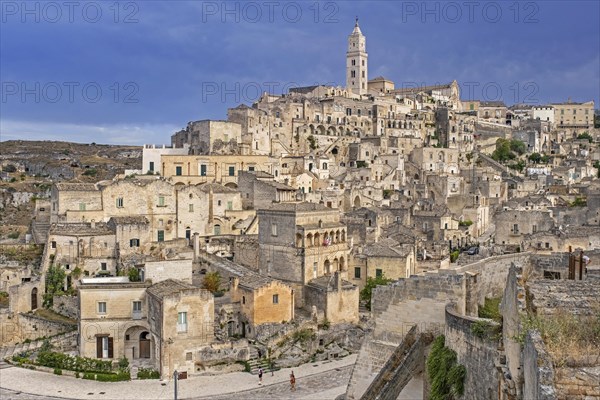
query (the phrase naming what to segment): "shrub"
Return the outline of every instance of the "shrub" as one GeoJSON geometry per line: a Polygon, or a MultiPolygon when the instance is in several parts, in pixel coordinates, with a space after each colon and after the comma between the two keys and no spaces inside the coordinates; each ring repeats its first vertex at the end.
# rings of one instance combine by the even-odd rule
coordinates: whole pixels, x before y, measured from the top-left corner
{"type": "Polygon", "coordinates": [[[457,355],[454,351],[445,346],[445,337],[440,334],[434,341],[426,363],[427,370],[430,382],[430,400],[453,400],[461,397],[464,393],[464,382],[466,374],[466,370],[464,366],[457,363],[457,355]]]}
{"type": "Polygon", "coordinates": [[[130,282],[139,282],[141,279],[140,274],[138,268],[134,267],[128,269],[128,277],[130,282]]]}
{"type": "Polygon", "coordinates": [[[330,323],[328,319],[326,317],[321,324],[320,323],[319,328],[325,330],[329,330],[330,326],[330,323]]]}
{"type": "Polygon", "coordinates": [[[392,279],[385,278],[385,274],[383,274],[374,278],[368,277],[365,287],[360,291],[360,300],[364,301],[367,309],[371,310],[371,301],[372,291],[376,286],[381,285],[386,285],[392,281],[392,279]]]}
{"type": "Polygon", "coordinates": [[[244,372],[248,372],[249,373],[251,372],[251,368],[250,364],[246,361],[237,361],[237,363],[243,365],[244,367],[244,372]]]}
{"type": "Polygon", "coordinates": [[[111,372],[112,368],[112,362],[108,361],[83,357],[70,355],[56,352],[47,351],[47,352],[39,352],[37,359],[37,364],[51,368],[57,368],[74,371],[83,372],[97,372],[101,373],[106,372],[111,372]]]}
{"type": "Polygon", "coordinates": [[[585,139],[589,141],[589,143],[592,143],[593,139],[593,138],[588,132],[584,132],[584,133],[578,135],[577,138],[578,139],[585,139]]]}
{"type": "Polygon", "coordinates": [[[219,291],[220,281],[220,274],[217,272],[210,272],[205,275],[205,276],[202,283],[202,287],[205,289],[209,290],[213,294],[219,291]]]}
{"type": "Polygon", "coordinates": [[[59,266],[52,265],[47,269],[46,280],[46,290],[44,296],[44,306],[48,308],[52,306],[53,302],[53,296],[63,294],[63,288],[66,275],[65,271],[59,266]]]}
{"type": "Polygon", "coordinates": [[[486,297],[484,301],[484,307],[479,307],[478,312],[478,316],[481,318],[488,318],[500,323],[502,322],[502,316],[499,307],[502,299],[501,297],[491,298],[486,297]]]}
{"type": "Polygon", "coordinates": [[[294,341],[304,343],[310,340],[312,340],[316,338],[316,336],[315,332],[311,329],[306,328],[308,329],[304,329],[297,331],[295,331],[292,336],[294,341]]]}
{"type": "Polygon", "coordinates": [[[11,239],[18,239],[20,235],[20,233],[18,232],[12,232],[8,234],[8,238],[11,239]]]}
{"type": "Polygon", "coordinates": [[[138,371],[137,378],[142,380],[143,379],[159,379],[161,374],[157,371],[153,369],[140,368],[138,371]]]}
{"type": "Polygon", "coordinates": [[[55,368],[54,370],[54,374],[57,375],[62,375],[62,370],[58,368],[55,368]]]}
{"type": "Polygon", "coordinates": [[[450,261],[451,263],[455,263],[459,256],[460,252],[461,251],[457,249],[457,250],[452,251],[450,254],[450,261]]]}
{"type": "Polygon", "coordinates": [[[587,202],[585,198],[580,197],[576,197],[574,201],[570,203],[570,206],[573,207],[583,207],[587,206],[587,202]]]}
{"type": "Polygon", "coordinates": [[[459,221],[459,226],[465,226],[467,227],[472,225],[474,223],[470,220],[459,221]]]}
{"type": "Polygon", "coordinates": [[[123,371],[127,370],[128,366],[129,368],[129,363],[128,359],[124,356],[118,360],[118,368],[123,371]]]}
{"type": "Polygon", "coordinates": [[[93,373],[84,373],[83,375],[83,379],[91,380],[95,380],[95,374],[93,373]]]}
{"type": "Polygon", "coordinates": [[[488,321],[484,320],[478,320],[472,324],[470,329],[472,334],[477,337],[483,339],[488,339],[496,341],[501,338],[501,331],[500,326],[492,324],[488,321]]]}
{"type": "Polygon", "coordinates": [[[84,171],[82,175],[87,176],[91,176],[93,177],[97,175],[97,169],[93,168],[89,168],[84,171]]]}
{"type": "Polygon", "coordinates": [[[96,376],[96,380],[102,382],[110,382],[127,381],[131,380],[129,371],[121,371],[117,373],[97,373],[96,376]]]}

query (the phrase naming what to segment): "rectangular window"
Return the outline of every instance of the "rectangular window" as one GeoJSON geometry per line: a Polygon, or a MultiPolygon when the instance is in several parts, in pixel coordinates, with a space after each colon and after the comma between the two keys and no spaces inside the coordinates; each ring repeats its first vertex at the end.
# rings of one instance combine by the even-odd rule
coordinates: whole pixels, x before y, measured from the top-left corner
{"type": "Polygon", "coordinates": [[[518,224],[514,224],[513,227],[513,233],[519,233],[519,228],[518,224]]]}
{"type": "Polygon", "coordinates": [[[123,206],[124,202],[122,197],[120,197],[116,199],[116,207],[119,208],[123,208],[123,206]]]}
{"type": "Polygon", "coordinates": [[[52,241],[51,244],[51,248],[56,249],[57,245],[56,247],[56,241],[52,241]]]}
{"type": "Polygon", "coordinates": [[[135,238],[131,239],[130,240],[130,247],[139,247],[139,239],[135,238]]]}
{"type": "Polygon", "coordinates": [[[207,174],[207,166],[204,164],[203,163],[200,167],[200,175],[202,176],[206,176],[207,174]]]}
{"type": "Polygon", "coordinates": [[[178,314],[177,327],[177,332],[187,332],[187,312],[179,312],[178,314]]]}
{"type": "Polygon", "coordinates": [[[160,207],[164,207],[165,205],[165,200],[164,196],[159,196],[158,199],[158,206],[160,207]]]}
{"type": "Polygon", "coordinates": [[[235,168],[234,166],[230,166],[228,170],[229,176],[235,176],[235,168]]]}
{"type": "Polygon", "coordinates": [[[180,166],[176,166],[176,176],[181,176],[182,174],[182,167],[180,166]]]}
{"type": "Polygon", "coordinates": [[[537,231],[537,225],[533,225],[532,228],[532,233],[536,233],[537,231]]]}
{"type": "Polygon", "coordinates": [[[278,304],[278,294],[274,294],[273,297],[273,304],[278,304]]]}
{"type": "Polygon", "coordinates": [[[382,269],[376,269],[376,276],[377,278],[381,278],[383,276],[383,272],[382,269]]]}
{"type": "Polygon", "coordinates": [[[142,309],[142,302],[140,301],[133,301],[133,312],[136,313],[141,313],[142,309]]]}
{"type": "Polygon", "coordinates": [[[164,240],[164,230],[159,230],[157,234],[157,239],[159,242],[163,242],[164,240]]]}
{"type": "Polygon", "coordinates": [[[232,201],[228,201],[227,204],[227,210],[232,210],[232,201]]]}
{"type": "Polygon", "coordinates": [[[101,269],[102,271],[106,271],[107,269],[107,263],[105,262],[101,262],[101,269]]]}
{"type": "Polygon", "coordinates": [[[273,236],[277,236],[277,224],[274,224],[274,222],[271,226],[271,235],[273,236]]]}
{"type": "Polygon", "coordinates": [[[107,302],[98,302],[98,313],[101,314],[106,314],[106,308],[107,310],[106,303],[107,302]]]}
{"type": "Polygon", "coordinates": [[[154,162],[149,162],[149,170],[150,172],[154,172],[154,162]]]}
{"type": "Polygon", "coordinates": [[[359,267],[355,267],[354,272],[354,278],[356,279],[360,279],[361,277],[361,268],[359,267]]]}
{"type": "Polygon", "coordinates": [[[249,166],[248,169],[248,171],[252,172],[255,171],[255,167],[253,166],[249,166]]]}
{"type": "Polygon", "coordinates": [[[79,203],[79,210],[81,211],[85,211],[86,209],[86,204],[84,203],[79,203]]]}
{"type": "Polygon", "coordinates": [[[194,210],[194,206],[193,204],[189,204],[188,209],[189,212],[193,212],[194,210]]]}

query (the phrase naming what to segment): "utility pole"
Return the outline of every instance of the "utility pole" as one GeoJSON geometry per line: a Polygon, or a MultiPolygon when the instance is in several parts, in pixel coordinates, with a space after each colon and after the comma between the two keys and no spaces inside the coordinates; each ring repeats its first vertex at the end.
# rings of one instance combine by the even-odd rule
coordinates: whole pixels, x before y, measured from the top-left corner
{"type": "Polygon", "coordinates": [[[173,374],[174,384],[174,400],[177,400],[178,398],[178,373],[176,369],[173,374]]]}

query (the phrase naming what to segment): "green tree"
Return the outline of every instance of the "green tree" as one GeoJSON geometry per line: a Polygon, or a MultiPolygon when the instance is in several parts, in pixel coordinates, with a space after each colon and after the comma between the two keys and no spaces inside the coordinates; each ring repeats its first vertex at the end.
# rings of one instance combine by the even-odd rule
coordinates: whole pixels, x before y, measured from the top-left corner
{"type": "Polygon", "coordinates": [[[45,307],[50,308],[53,303],[53,296],[58,295],[64,294],[63,289],[66,276],[65,272],[60,265],[51,265],[48,269],[46,276],[46,288],[43,302],[45,307]]]}
{"type": "Polygon", "coordinates": [[[592,144],[593,138],[588,132],[584,132],[584,133],[578,135],[577,138],[578,139],[587,139],[592,144]]]}
{"type": "Polygon", "coordinates": [[[515,153],[519,155],[520,155],[524,154],[527,150],[527,146],[526,145],[523,141],[514,139],[510,141],[510,150],[515,153]]]}
{"type": "Polygon", "coordinates": [[[138,282],[142,279],[140,279],[140,274],[138,269],[134,267],[128,269],[128,277],[130,282],[138,282]]]}
{"type": "Polygon", "coordinates": [[[496,148],[492,154],[493,159],[500,162],[504,162],[515,158],[515,155],[512,153],[511,148],[510,141],[506,139],[500,138],[496,141],[496,148]]]}
{"type": "Polygon", "coordinates": [[[542,158],[542,155],[539,153],[535,152],[535,153],[530,154],[528,158],[531,162],[536,163],[540,163],[542,158]]]}
{"type": "Polygon", "coordinates": [[[221,278],[219,273],[217,272],[210,272],[205,275],[205,276],[202,283],[202,287],[205,289],[209,290],[213,294],[219,291],[220,285],[220,280],[221,278]]]}
{"type": "Polygon", "coordinates": [[[386,279],[384,273],[379,276],[374,277],[368,277],[365,287],[360,291],[360,300],[364,301],[367,309],[371,310],[371,298],[372,292],[375,287],[379,285],[386,285],[394,280],[387,278],[386,279]]]}

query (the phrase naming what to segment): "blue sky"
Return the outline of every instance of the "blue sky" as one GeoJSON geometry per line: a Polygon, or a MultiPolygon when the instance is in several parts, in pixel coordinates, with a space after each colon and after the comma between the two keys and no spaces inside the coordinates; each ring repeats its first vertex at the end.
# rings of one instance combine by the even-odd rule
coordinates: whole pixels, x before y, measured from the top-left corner
{"type": "Polygon", "coordinates": [[[433,84],[457,79],[462,88],[462,99],[503,100],[508,104],[518,102],[541,103],[564,101],[569,97],[576,101],[600,100],[600,7],[597,1],[549,1],[535,2],[497,1],[453,2],[389,1],[294,2],[270,1],[219,2],[184,1],[78,2],[27,2],[2,0],[0,42],[0,140],[20,139],[53,140],[124,144],[169,143],[170,135],[193,119],[226,119],[227,108],[243,102],[249,105],[261,91],[272,89],[279,94],[284,87],[322,83],[345,84],[345,55],[347,39],[357,15],[362,31],[366,35],[370,78],[382,75],[401,86],[433,84]]]}

